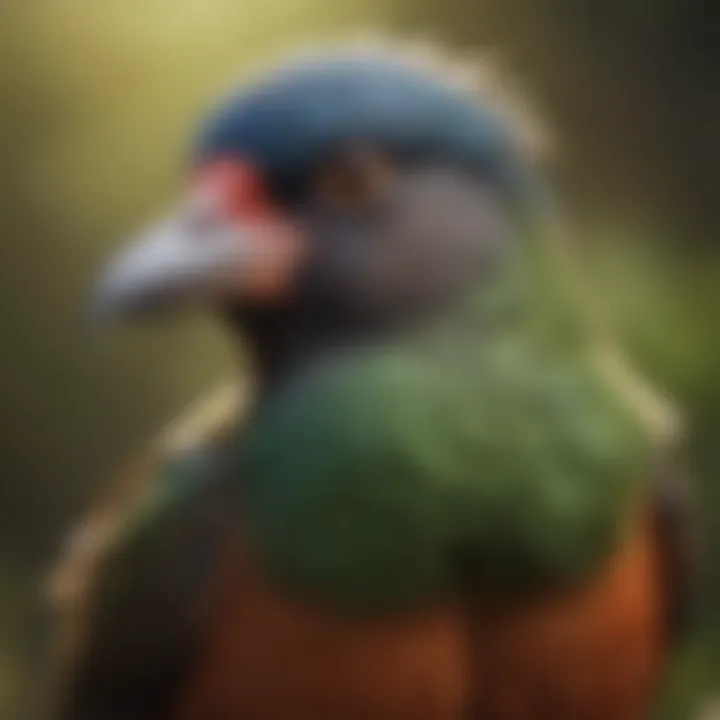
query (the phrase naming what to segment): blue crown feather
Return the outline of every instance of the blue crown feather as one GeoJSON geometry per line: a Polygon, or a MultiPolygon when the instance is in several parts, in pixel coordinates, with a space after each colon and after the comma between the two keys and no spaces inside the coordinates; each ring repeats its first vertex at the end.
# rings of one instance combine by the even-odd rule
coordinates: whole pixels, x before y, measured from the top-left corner
{"type": "Polygon", "coordinates": [[[495,108],[485,106],[473,95],[425,71],[388,58],[327,56],[278,72],[257,85],[234,94],[212,113],[202,126],[198,143],[199,160],[220,156],[241,156],[255,161],[280,182],[301,179],[335,148],[349,141],[375,142],[392,152],[403,156],[447,162],[467,168],[493,183],[509,198],[525,197],[534,183],[528,165],[506,123],[495,108]]]}

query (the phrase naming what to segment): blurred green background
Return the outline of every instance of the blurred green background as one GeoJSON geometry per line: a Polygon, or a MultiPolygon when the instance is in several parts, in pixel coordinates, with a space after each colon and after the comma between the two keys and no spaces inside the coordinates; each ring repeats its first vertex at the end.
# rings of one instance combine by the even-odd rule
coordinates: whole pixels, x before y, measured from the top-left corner
{"type": "Polygon", "coordinates": [[[89,500],[106,474],[229,365],[223,338],[211,323],[196,319],[151,332],[135,329],[99,339],[83,319],[85,295],[94,270],[122,235],[154,213],[180,182],[187,137],[203,104],[251,65],[297,45],[369,28],[499,57],[548,117],[555,137],[554,170],[575,224],[578,271],[604,308],[638,365],[687,411],[692,461],[698,480],[707,546],[701,627],[681,654],[669,679],[660,714],[670,720],[695,718],[720,684],[720,662],[715,658],[720,551],[716,527],[720,521],[720,442],[716,439],[720,426],[720,223],[717,198],[720,161],[720,4],[704,0],[256,0],[0,0],[0,398],[0,719],[36,718],[42,695],[44,616],[39,599],[43,580],[63,531],[89,500]]]}

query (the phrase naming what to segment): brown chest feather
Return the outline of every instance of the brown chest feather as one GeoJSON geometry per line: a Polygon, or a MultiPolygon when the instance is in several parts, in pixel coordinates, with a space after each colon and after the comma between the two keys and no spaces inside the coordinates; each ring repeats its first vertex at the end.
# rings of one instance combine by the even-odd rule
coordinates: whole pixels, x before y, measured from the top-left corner
{"type": "Polygon", "coordinates": [[[245,552],[238,550],[229,560],[220,576],[207,614],[206,641],[194,671],[172,717],[176,720],[525,720],[552,718],[556,720],[638,720],[643,717],[658,674],[664,642],[661,581],[652,531],[644,527],[583,587],[513,607],[483,608],[451,603],[399,618],[366,620],[335,617],[281,597],[266,583],[245,552]]]}

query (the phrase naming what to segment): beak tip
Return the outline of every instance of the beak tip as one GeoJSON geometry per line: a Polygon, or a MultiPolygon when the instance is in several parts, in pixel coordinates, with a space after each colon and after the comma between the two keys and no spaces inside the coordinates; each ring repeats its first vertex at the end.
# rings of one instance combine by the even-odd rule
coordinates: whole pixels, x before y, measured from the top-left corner
{"type": "Polygon", "coordinates": [[[112,262],[96,282],[89,288],[86,314],[89,325],[94,328],[105,328],[134,314],[142,304],[143,297],[134,286],[112,262]]]}

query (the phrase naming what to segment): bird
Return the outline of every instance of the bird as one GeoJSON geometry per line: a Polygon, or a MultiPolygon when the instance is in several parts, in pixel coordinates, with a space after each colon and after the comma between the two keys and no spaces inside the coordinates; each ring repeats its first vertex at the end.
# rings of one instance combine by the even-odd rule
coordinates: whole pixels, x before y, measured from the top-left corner
{"type": "Polygon", "coordinates": [[[102,272],[91,302],[102,320],[161,318],[181,308],[204,306],[237,341],[237,376],[199,402],[124,468],[68,539],[48,586],[55,611],[53,719],[73,720],[639,720],[648,714],[692,593],[691,514],[677,452],[675,415],[603,338],[552,261],[557,208],[534,150],[529,112],[459,64],[438,53],[432,58],[393,42],[374,46],[346,44],[291,57],[224,95],[204,117],[194,139],[185,189],[173,212],[115,254],[102,272]]]}

